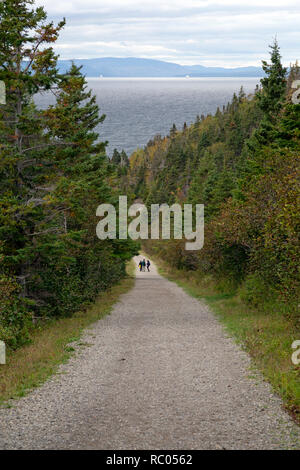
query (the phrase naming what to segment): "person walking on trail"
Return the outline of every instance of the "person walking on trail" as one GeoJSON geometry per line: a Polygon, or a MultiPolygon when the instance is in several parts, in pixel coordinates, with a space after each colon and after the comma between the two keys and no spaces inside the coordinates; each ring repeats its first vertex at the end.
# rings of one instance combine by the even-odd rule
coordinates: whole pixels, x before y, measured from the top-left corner
{"type": "Polygon", "coordinates": [[[147,260],[147,269],[149,273],[150,271],[150,264],[151,264],[149,260],[147,260]]]}
{"type": "Polygon", "coordinates": [[[145,258],[144,260],[143,258],[142,265],[143,269],[142,269],[145,273],[146,263],[145,258]]]}
{"type": "Polygon", "coordinates": [[[139,270],[142,271],[143,263],[142,265],[142,260],[141,259],[139,263],[138,267],[139,265],[139,270]]]}

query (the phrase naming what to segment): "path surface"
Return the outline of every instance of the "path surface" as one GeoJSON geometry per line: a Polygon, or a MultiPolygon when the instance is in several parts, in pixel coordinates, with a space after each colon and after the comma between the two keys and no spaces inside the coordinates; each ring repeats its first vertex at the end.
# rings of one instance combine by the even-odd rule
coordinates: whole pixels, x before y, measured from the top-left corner
{"type": "Polygon", "coordinates": [[[269,386],[260,379],[250,379],[249,358],[226,335],[220,325],[205,305],[183,292],[179,287],[158,275],[153,264],[151,273],[138,273],[135,287],[116,304],[111,315],[101,320],[86,332],[83,340],[93,344],[80,350],[68,363],[61,367],[62,374],[57,375],[27,397],[21,399],[14,408],[0,410],[0,448],[67,449],[223,449],[272,449],[300,447],[299,429],[282,410],[280,400],[272,394],[269,386]]]}

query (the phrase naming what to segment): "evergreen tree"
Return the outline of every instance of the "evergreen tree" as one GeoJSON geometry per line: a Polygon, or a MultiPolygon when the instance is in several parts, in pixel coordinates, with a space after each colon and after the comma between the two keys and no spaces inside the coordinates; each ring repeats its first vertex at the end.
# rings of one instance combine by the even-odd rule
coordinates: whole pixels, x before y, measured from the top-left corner
{"type": "MultiPolygon", "coordinates": [[[[115,203],[117,195],[107,181],[114,181],[115,175],[105,154],[106,142],[100,143],[95,128],[104,120],[105,116],[99,116],[99,110],[95,97],[87,88],[87,84],[78,67],[73,64],[70,71],[62,78],[57,91],[57,103],[45,112],[49,137],[62,145],[52,147],[52,158],[56,161],[57,173],[55,180],[55,188],[51,196],[52,212],[60,213],[61,235],[55,239],[56,252],[52,254],[51,262],[47,265],[50,270],[59,263],[60,269],[55,278],[51,277],[51,289],[57,292],[55,307],[50,303],[52,310],[68,312],[78,308],[82,300],[91,300],[100,289],[109,286],[114,280],[124,273],[124,263],[135,249],[134,244],[109,240],[101,241],[96,238],[95,229],[97,222],[95,215],[96,207],[102,203],[115,203]],[[61,294],[63,284],[66,292],[79,292],[67,306],[65,296],[61,294]],[[111,257],[119,257],[120,263],[111,263],[111,257]],[[67,258],[61,258],[61,252],[67,253],[67,258]]],[[[48,284],[48,276],[44,275],[41,283],[48,284]]],[[[56,224],[60,223],[58,217],[56,224]]]]}
{"type": "Polygon", "coordinates": [[[48,171],[49,162],[45,152],[49,142],[45,136],[40,112],[35,109],[32,99],[34,93],[51,88],[59,79],[56,64],[57,59],[52,48],[47,46],[56,40],[64,24],[63,20],[56,26],[46,22],[47,16],[43,8],[32,8],[33,0],[5,0],[0,3],[0,79],[4,81],[6,86],[6,105],[1,106],[0,113],[1,126],[0,131],[0,152],[1,208],[1,223],[0,238],[3,244],[3,258],[1,268],[18,276],[23,286],[23,295],[26,295],[26,284],[28,276],[28,266],[34,257],[32,246],[32,235],[37,221],[41,219],[43,211],[43,198],[40,193],[39,184],[48,171]]]}
{"type": "Polygon", "coordinates": [[[287,69],[283,67],[281,60],[280,49],[277,41],[275,38],[273,45],[269,46],[271,50],[270,57],[271,62],[262,61],[262,67],[266,75],[267,76],[260,80],[263,88],[262,92],[258,94],[259,101],[259,105],[268,120],[273,121],[277,117],[279,112],[282,107],[286,89],[286,79],[287,69]]]}
{"type": "Polygon", "coordinates": [[[123,150],[122,149],[120,156],[120,163],[121,167],[128,167],[129,163],[129,159],[125,151],[123,150]]]}
{"type": "Polygon", "coordinates": [[[114,149],[112,158],[111,160],[113,164],[118,165],[120,164],[121,160],[121,156],[117,149],[114,149]]]}
{"type": "Polygon", "coordinates": [[[175,124],[175,122],[172,126],[172,128],[170,130],[170,136],[171,138],[175,138],[177,132],[177,128],[175,124]]]}

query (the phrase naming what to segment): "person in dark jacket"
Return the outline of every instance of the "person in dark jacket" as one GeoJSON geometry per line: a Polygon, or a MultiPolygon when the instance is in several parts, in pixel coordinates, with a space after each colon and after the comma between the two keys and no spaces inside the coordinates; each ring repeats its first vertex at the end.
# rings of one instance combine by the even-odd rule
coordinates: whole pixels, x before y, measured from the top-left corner
{"type": "Polygon", "coordinates": [[[147,269],[149,273],[150,271],[150,264],[151,264],[149,260],[147,260],[147,269]]]}

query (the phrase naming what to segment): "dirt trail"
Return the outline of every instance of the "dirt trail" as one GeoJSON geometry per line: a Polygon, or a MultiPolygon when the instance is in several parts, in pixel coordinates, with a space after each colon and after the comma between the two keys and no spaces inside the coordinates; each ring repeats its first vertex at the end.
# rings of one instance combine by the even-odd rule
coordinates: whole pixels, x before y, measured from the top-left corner
{"type": "Polygon", "coordinates": [[[253,379],[248,356],[225,334],[221,326],[206,306],[188,295],[176,285],[158,275],[153,263],[149,274],[137,272],[135,287],[116,304],[111,314],[97,323],[85,333],[83,340],[91,345],[82,349],[66,364],[61,367],[61,373],[21,400],[13,408],[0,410],[0,449],[70,449],[261,449],[300,448],[299,429],[281,408],[281,402],[271,391],[270,387],[259,378],[253,379]]]}

